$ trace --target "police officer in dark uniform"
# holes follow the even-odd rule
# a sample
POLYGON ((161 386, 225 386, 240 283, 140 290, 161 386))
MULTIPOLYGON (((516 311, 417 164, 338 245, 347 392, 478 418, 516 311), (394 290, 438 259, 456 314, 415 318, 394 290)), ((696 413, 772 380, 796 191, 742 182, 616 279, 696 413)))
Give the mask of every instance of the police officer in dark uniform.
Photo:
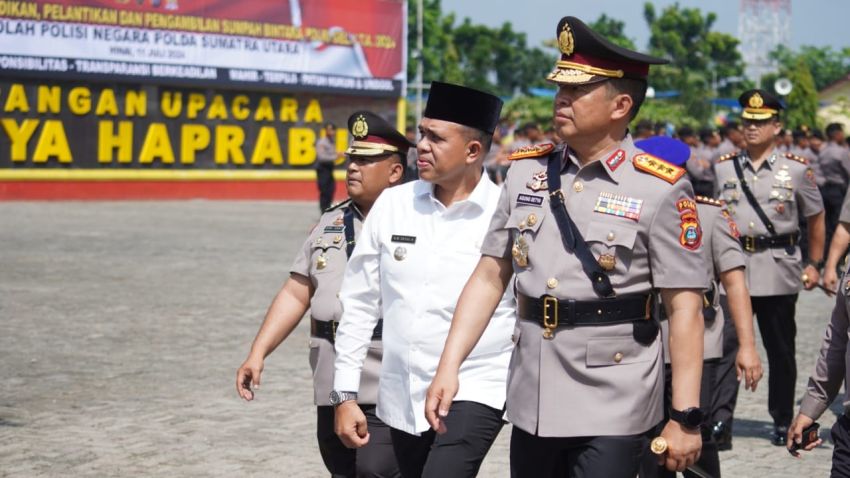
POLYGON ((290 276, 270 306, 263 324, 254 341, 249 356, 237 372, 236 389, 245 400, 253 400, 252 386, 259 387, 264 360, 295 328, 309 307, 311 314, 310 362, 314 381, 314 400, 317 407, 317 437, 322 458, 332 477, 400 477, 393 451, 388 428, 374 415, 382 353, 380 321, 373 334, 361 379, 359 403, 367 417, 372 438, 368 445, 357 450, 346 448, 334 432, 334 411, 329 397, 333 384, 336 329, 343 310, 338 296, 346 264, 359 234, 363 220, 377 198, 384 189, 402 182, 408 148, 413 145, 381 117, 368 111, 359 111, 349 117, 348 128, 354 140, 346 152, 349 159, 346 184, 350 199, 328 209, 308 237, 290 269, 290 276))
POLYGON ((747 262, 746 270, 752 305, 767 354, 769 367, 768 386, 768 408, 775 424, 771 439, 775 446, 785 445, 787 430, 792 418, 796 377, 795 340, 796 333, 795 308, 799 290, 812 288, 818 283, 824 255, 824 209, 813 171, 805 159, 790 153, 782 153, 777 149, 776 136, 783 130, 779 115, 784 107, 778 99, 766 91, 757 89, 744 92, 738 99, 742 107, 746 146, 744 150, 721 157, 715 167, 716 175, 715 189, 719 198, 725 201, 730 214, 738 225, 747 262), (804 265, 799 247, 798 213, 808 218, 808 260, 804 265))

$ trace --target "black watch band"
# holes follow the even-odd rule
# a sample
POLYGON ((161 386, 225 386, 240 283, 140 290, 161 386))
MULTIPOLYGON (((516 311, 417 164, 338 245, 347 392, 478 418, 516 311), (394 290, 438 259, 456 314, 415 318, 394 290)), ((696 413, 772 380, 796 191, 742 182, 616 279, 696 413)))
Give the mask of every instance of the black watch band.
POLYGON ((704 420, 704 414, 700 408, 695 407, 691 407, 681 411, 671 408, 670 413, 670 419, 681 424, 686 428, 691 429, 698 429, 704 420))

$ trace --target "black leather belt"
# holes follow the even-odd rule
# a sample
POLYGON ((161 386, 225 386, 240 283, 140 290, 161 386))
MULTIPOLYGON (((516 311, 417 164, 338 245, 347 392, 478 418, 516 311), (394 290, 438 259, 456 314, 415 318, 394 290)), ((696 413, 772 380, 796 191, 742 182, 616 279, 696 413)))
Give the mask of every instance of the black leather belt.
MULTIPOLYGON (((339 324, 339 321, 322 321, 312 318, 311 319, 311 336, 328 340, 332 343, 335 342, 336 331, 339 324)), ((373 331, 372 339, 382 339, 383 320, 380 318, 373 331)))
POLYGON ((783 248, 796 246, 798 243, 798 233, 793 233, 785 234, 774 236, 741 236, 739 239, 745 251, 750 252, 756 252, 771 248, 783 248))
POLYGON ((545 328, 554 328, 560 326, 583 326, 625 323, 649 319, 653 303, 651 294, 632 295, 608 299, 603 299, 580 301, 569 299, 560 299, 550 296, 544 296, 540 298, 533 298, 519 293, 517 297, 519 318, 536 322, 545 328))

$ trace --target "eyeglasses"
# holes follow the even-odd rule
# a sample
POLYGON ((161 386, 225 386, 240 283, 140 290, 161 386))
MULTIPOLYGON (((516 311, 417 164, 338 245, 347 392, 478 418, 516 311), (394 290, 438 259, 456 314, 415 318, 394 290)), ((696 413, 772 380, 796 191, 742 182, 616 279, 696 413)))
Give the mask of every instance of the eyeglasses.
POLYGON ((743 120, 743 124, 744 128, 749 128, 747 127, 753 126, 759 128, 769 125, 773 125, 775 123, 775 119, 770 118, 762 120, 751 120, 747 119, 743 120))

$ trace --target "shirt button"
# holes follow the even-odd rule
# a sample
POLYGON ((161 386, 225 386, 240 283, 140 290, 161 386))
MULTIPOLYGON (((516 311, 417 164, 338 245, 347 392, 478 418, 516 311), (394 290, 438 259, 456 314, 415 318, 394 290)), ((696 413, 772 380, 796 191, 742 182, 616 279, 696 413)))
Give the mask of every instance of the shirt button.
POLYGON ((608 241, 612 241, 615 239, 615 235, 613 231, 612 231, 608 233, 607 238, 608 241))
POLYGON ((547 288, 552 289, 556 288, 558 285, 559 281, 555 278, 549 278, 547 281, 547 288))
POLYGON ((749 228, 751 229, 755 227, 755 223, 753 222, 749 222, 749 228))
POLYGON ((614 363, 619 363, 621 362, 623 358, 623 354, 620 352, 618 352, 614 354, 613 359, 616 362, 614 363))
POLYGON ((577 192, 582 192, 584 187, 583 188, 583 184, 580 182, 576 181, 573 185, 574 191, 577 192))
POLYGON ((528 226, 534 226, 537 222, 537 218, 536 214, 532 213, 530 214, 529 214, 526 220, 528 226))

